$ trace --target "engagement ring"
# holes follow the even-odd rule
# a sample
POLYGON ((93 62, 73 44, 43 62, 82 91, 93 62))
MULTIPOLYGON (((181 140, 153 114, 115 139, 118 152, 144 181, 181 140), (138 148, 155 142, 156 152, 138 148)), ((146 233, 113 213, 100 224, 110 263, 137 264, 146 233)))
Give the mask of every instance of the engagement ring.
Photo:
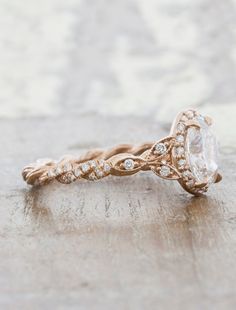
POLYGON ((38 186, 47 184, 54 180, 66 184, 82 179, 93 181, 101 179, 110 175, 115 176, 128 176, 136 173, 140 171, 148 171, 150 170, 163 179, 178 181, 183 188, 188 192, 196 196, 206 192, 211 184, 219 182, 222 178, 218 171, 218 166, 217 162, 218 150, 217 143, 211 129, 212 121, 210 117, 204 116, 193 110, 189 110, 179 114, 174 121, 171 130, 170 135, 159 141, 154 143, 145 143, 139 146, 127 145, 128 144, 119 145, 106 151, 100 150, 92 150, 79 158, 67 156, 58 161, 48 160, 39 160, 35 163, 25 167, 22 173, 24 179, 28 184, 38 186))

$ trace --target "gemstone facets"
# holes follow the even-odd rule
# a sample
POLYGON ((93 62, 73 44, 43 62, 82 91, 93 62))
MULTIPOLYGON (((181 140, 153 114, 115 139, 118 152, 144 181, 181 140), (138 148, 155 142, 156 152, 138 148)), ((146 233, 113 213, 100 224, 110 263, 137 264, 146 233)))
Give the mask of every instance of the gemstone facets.
POLYGON ((190 167, 191 172, 198 183, 210 183, 214 182, 217 172, 218 167, 217 162, 217 156, 218 152, 217 147, 217 143, 214 135, 213 135, 209 126, 204 120, 203 118, 199 118, 198 121, 201 128, 194 127, 190 127, 187 132, 186 145, 186 154, 190 167))
POLYGON ((110 165, 108 163, 104 163, 104 171, 107 173, 109 173, 111 169, 110 165))
POLYGON ((184 141, 184 136, 182 135, 177 135, 176 139, 178 143, 183 143, 184 141))
POLYGON ((170 175, 171 171, 169 167, 164 165, 162 167, 161 165, 160 174, 160 175, 164 177, 168 177, 170 175))
POLYGON ((167 148, 165 144, 163 143, 158 143, 155 147, 155 149, 156 153, 160 155, 164 154, 167 150, 167 148))
POLYGON ((134 167, 134 161, 131 159, 126 159, 124 162, 124 166, 126 170, 132 170, 134 167))
POLYGON ((184 154, 184 148, 182 147, 177 147, 176 150, 176 155, 180 157, 184 154))
POLYGON ((179 123, 177 126, 177 130, 180 132, 184 132, 185 128, 185 127, 184 123, 179 123))
POLYGON ((86 173, 90 170, 90 166, 86 163, 83 163, 81 166, 82 171, 85 173, 86 173))

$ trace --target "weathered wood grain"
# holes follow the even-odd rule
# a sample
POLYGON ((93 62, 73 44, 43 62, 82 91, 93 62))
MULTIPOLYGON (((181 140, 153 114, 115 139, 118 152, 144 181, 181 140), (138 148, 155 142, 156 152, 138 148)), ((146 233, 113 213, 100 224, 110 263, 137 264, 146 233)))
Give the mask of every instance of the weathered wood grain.
POLYGON ((212 188, 207 197, 193 198, 182 190, 178 184, 162 180, 149 172, 126 178, 108 178, 98 182, 82 182, 67 186, 55 183, 40 189, 32 189, 23 183, 20 173, 23 166, 39 157, 59 157, 66 153, 79 153, 90 147, 105 147, 122 142, 139 142, 156 140, 167 132, 149 119, 113 118, 99 118, 95 115, 88 115, 83 117, 39 119, 30 120, 24 119, 10 121, 2 120, 0 124, 1 133, 0 140, 1 149, 0 160, 1 173, 0 202, 0 309, 177 309, 236 309, 236 257, 235 158, 234 151, 222 155, 223 182, 212 188))

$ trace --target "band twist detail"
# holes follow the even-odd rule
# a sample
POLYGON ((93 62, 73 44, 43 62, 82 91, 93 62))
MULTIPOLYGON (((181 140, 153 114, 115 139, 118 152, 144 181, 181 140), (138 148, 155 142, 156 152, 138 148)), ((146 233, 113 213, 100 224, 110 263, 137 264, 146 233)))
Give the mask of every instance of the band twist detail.
MULTIPOLYGON (((94 181, 95 180, 103 178, 111 174, 117 175, 114 168, 112 170, 112 160, 116 155, 135 158, 137 159, 141 156, 153 146, 153 143, 145 143, 141 145, 136 146, 129 144, 122 144, 107 150, 91 150, 78 158, 76 158, 69 156, 65 156, 58 161, 47 159, 42 159, 25 167, 22 173, 24 180, 31 185, 44 185, 54 180, 55 179, 61 183, 68 184, 75 181, 77 179, 85 179, 94 181)), ((131 171, 127 171, 127 175, 130 174, 131 171)))

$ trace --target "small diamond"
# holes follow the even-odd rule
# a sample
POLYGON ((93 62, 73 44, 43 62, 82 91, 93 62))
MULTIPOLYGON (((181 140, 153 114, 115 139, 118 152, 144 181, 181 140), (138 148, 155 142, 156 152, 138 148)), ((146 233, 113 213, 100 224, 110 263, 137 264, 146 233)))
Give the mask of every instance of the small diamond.
POLYGON ((181 119, 183 122, 187 122, 188 120, 187 116, 185 115, 183 115, 181 119))
POLYGON ((97 174, 99 178, 102 178, 103 176, 103 172, 101 171, 97 174))
POLYGON ((80 168, 76 168, 78 169, 75 169, 74 173, 77 178, 81 176, 82 172, 81 172, 80 168))
POLYGON ((58 175, 62 174, 63 171, 62 171, 61 167, 57 167, 55 170, 55 173, 58 177, 58 175))
POLYGON ((65 174, 61 176, 61 181, 62 179, 64 183, 68 184, 76 180, 76 178, 72 173, 69 173, 65 174))
POLYGON ((81 165, 81 168, 84 173, 86 173, 90 170, 90 166, 86 163, 85 163, 81 165))
POLYGON ((184 141, 184 136, 182 135, 177 135, 176 140, 178 141, 176 142, 183 143, 184 141))
POLYGON ((178 165, 182 167, 186 164, 186 160, 185 159, 181 159, 178 161, 178 165))
POLYGON ((177 156, 182 156, 184 153, 184 148, 182 147, 178 147, 177 146, 176 151, 177 156))
POLYGON ((188 111, 187 110, 186 115, 188 118, 189 119, 193 119, 194 117, 194 112, 192 111, 188 111))
POLYGON ((158 154, 164 154, 167 150, 167 148, 165 144, 163 143, 158 143, 157 145, 156 143, 155 149, 158 154))
POLYGON ((171 171, 169 167, 167 166, 162 166, 160 170, 160 172, 161 176, 165 177, 169 176, 171 171))
POLYGON ((131 159, 126 159, 124 162, 124 166, 126 170, 132 170, 134 167, 134 161, 131 159))
POLYGON ((201 122, 205 122, 205 117, 201 115, 200 114, 197 118, 197 120, 201 122))
POLYGON ((99 169, 96 169, 95 172, 98 177, 101 178, 104 176, 103 171, 99 169))
POLYGON ((111 169, 110 163, 109 165, 105 160, 100 160, 99 163, 99 165, 101 168, 102 169, 107 173, 109 173, 111 169))
POLYGON ((104 166, 104 171, 107 173, 109 173, 111 169, 110 165, 107 163, 105 163, 104 166))
POLYGON ((71 163, 66 163, 64 166, 63 170, 64 172, 68 172, 72 170, 72 166, 71 163))
POLYGON ((96 161, 93 160, 89 162, 90 166, 93 168, 95 168, 97 166, 96 161))
POLYGON ((185 125, 183 123, 179 123, 177 127, 177 129, 179 132, 183 132, 185 129, 185 125))

